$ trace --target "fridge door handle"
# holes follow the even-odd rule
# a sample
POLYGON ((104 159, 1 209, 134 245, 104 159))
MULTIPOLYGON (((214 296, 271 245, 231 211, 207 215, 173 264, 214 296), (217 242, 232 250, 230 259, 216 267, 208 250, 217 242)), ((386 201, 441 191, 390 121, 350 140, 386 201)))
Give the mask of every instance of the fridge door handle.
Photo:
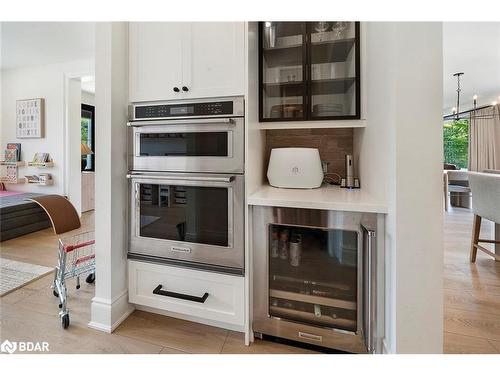
POLYGON ((368 352, 374 352, 375 348, 375 339, 374 335, 376 299, 376 287, 374 281, 374 277, 376 277, 376 266, 374 250, 374 243, 376 236, 376 232, 362 225, 363 230, 366 232, 367 238, 366 260, 367 264, 366 269, 366 294, 365 307, 366 329, 366 343, 368 352))

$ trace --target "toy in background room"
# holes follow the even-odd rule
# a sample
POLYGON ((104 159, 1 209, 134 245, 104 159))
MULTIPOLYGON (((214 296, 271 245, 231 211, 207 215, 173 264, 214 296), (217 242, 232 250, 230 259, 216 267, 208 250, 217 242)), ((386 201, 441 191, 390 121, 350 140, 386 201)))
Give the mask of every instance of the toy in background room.
POLYGON ((43 98, 35 98, 37 99, 16 100, 16 134, 17 138, 44 138, 44 123, 45 111, 44 106, 45 102, 43 98))

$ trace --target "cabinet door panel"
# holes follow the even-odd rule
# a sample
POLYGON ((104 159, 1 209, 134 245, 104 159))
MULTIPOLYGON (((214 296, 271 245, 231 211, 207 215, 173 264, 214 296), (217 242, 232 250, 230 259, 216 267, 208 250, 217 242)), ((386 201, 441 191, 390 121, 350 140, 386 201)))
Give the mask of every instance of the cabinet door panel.
POLYGON ((182 43, 185 24, 173 22, 132 22, 129 27, 129 98, 131 102, 155 100, 181 99, 181 93, 174 92, 173 87, 182 87, 182 43))
POLYGON ((245 58, 245 35, 243 22, 195 22, 190 24, 187 34, 186 43, 183 47, 183 84, 190 90, 182 93, 183 97, 196 98, 220 96, 229 96, 244 95, 245 86, 244 82, 245 58))

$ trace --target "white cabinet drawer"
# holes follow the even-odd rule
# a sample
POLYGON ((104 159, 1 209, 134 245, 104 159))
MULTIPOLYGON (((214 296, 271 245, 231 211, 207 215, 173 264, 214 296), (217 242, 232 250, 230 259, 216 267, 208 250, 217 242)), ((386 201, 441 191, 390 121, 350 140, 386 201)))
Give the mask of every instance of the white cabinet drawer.
POLYGON ((233 325, 244 326, 244 281, 243 277, 187 269, 135 261, 129 261, 129 301, 132 303, 199 318, 222 322, 227 325, 233 325), (181 298, 184 296, 202 297, 206 292, 208 295, 203 303, 181 298), (156 289, 160 289, 160 293, 171 294, 167 292, 181 294, 181 296, 169 296, 152 293, 156 289), (157 286, 161 285, 161 289, 157 286))

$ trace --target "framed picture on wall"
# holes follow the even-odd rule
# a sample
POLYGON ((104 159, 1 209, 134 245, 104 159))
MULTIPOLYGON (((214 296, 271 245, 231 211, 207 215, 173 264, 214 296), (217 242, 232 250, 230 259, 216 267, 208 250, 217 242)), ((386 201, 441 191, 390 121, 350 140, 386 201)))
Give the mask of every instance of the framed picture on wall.
POLYGON ((44 98, 35 98, 37 99, 16 100, 16 134, 17 138, 44 138, 44 118, 45 120, 44 102, 44 98))

